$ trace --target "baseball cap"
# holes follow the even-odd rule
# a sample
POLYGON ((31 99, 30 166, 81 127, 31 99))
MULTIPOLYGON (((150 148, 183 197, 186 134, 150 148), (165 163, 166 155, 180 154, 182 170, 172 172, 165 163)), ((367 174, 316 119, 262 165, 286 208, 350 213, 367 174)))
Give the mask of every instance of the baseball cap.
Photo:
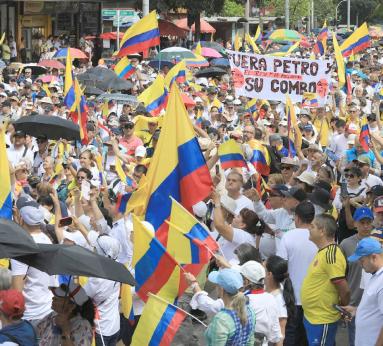
POLYGON ((383 243, 383 230, 381 229, 376 229, 374 230, 370 233, 370 237, 377 240, 381 243, 383 243))
POLYGON ((363 219, 369 219, 373 220, 374 218, 373 214, 370 208, 366 207, 359 207, 361 208, 357 208, 354 213, 353 216, 354 221, 360 221, 363 219))
POLYGON ((288 187, 285 185, 281 184, 277 184, 275 185, 271 185, 270 188, 270 192, 277 194, 282 197, 283 195, 284 197, 283 193, 284 191, 288 191, 288 187))
POLYGON ((264 268, 259 262, 253 261, 246 261, 241 267, 240 265, 240 270, 239 270, 242 275, 253 283, 258 283, 265 278, 266 273, 264 268))
POLYGON ((224 289, 227 293, 232 294, 236 294, 239 290, 239 289, 243 287, 243 280, 241 274, 237 271, 233 269, 226 268, 221 270, 211 272, 208 277, 208 280, 213 283, 218 285, 224 289))
POLYGON ((379 197, 374 200, 373 206, 373 210, 376 212, 383 212, 383 196, 381 196, 379 197))
POLYGON ((303 127, 303 131, 313 131, 313 126, 310 124, 308 124, 303 127))
POLYGON ((26 137, 26 133, 25 132, 21 130, 18 130, 14 132, 13 136, 22 137, 26 137))
POLYGON ((82 306, 89 298, 86 293, 84 289, 79 285, 74 283, 72 279, 69 283, 69 286, 65 284, 60 285, 60 287, 50 287, 51 290, 53 294, 57 297, 63 297, 63 298, 67 297, 78 306, 82 306))
POLYGON ((140 157, 145 157, 146 153, 146 148, 143 146, 137 146, 135 150, 135 155, 133 156, 140 157))
POLYGON ((120 245, 118 241, 116 239, 109 236, 105 234, 101 234, 101 236, 98 232, 94 231, 90 231, 87 236, 89 241, 90 245, 96 248, 98 254, 116 260, 120 252, 120 245))
POLYGON ((383 196, 383 186, 379 185, 375 185, 370 188, 370 189, 365 192, 367 193, 371 193, 376 197, 383 196))
POLYGON ((194 215, 201 218, 205 216, 207 212, 207 206, 205 202, 204 201, 200 201, 192 206, 192 208, 194 215))
POLYGON ((296 187, 291 187, 289 190, 285 191, 281 191, 284 196, 289 198, 293 198, 299 201, 300 202, 306 200, 307 196, 304 190, 300 188, 296 187))
POLYGON ((17 319, 22 317, 25 310, 25 300, 23 294, 17 290, 12 289, 8 290, 4 290, 0 291, 0 310, 8 317, 12 319, 17 319))
POLYGON ((353 262, 358 261, 361 257, 368 256, 372 254, 382 254, 383 252, 382 246, 378 240, 368 237, 363 239, 358 243, 358 244, 355 250, 354 254, 348 257, 348 261, 353 262))
POLYGON ((371 166, 371 162, 370 158, 366 155, 361 155, 357 157, 358 158, 352 161, 354 162, 358 162, 364 164, 369 164, 367 165, 371 166))

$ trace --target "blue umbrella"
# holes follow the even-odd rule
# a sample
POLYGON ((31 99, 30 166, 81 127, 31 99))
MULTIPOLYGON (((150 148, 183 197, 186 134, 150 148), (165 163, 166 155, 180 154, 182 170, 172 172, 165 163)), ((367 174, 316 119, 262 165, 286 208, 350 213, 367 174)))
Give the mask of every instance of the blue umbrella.
POLYGON ((175 64, 173 62, 166 60, 151 60, 148 65, 153 68, 156 69, 161 69, 165 66, 168 66, 169 69, 173 67, 175 64))
MULTIPOLYGON (((76 58, 81 59, 87 59, 87 57, 85 53, 78 49, 74 48, 70 48, 70 55, 72 59, 76 58)), ((63 49, 59 49, 54 55, 53 58, 66 58, 67 56, 67 49, 69 48, 61 48, 63 49)))
POLYGON ((210 61, 210 65, 213 66, 218 66, 229 67, 230 65, 229 60, 225 58, 215 58, 210 61))

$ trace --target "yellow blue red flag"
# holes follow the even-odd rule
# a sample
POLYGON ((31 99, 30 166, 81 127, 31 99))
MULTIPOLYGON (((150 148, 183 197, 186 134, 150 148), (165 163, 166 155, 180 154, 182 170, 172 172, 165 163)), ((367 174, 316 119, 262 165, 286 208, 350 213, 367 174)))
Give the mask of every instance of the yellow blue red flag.
POLYGON ((345 67, 344 60, 342 54, 341 49, 339 46, 335 33, 333 33, 333 42, 334 50, 337 66, 337 70, 339 82, 339 87, 342 88, 345 84, 346 80, 345 73, 345 67))
POLYGON ((248 142, 248 143, 253 151, 253 155, 250 161, 253 164, 257 171, 259 173, 263 176, 268 176, 270 172, 270 156, 266 148, 262 143, 255 139, 248 142))
POLYGON ((168 92, 165 86, 165 81, 164 77, 159 73, 152 85, 146 89, 138 96, 138 100, 145 104, 146 110, 154 116, 158 116, 162 110, 166 108, 168 96, 168 92))
POLYGON ((170 90, 173 83, 175 81, 178 83, 184 83, 186 80, 186 63, 184 59, 180 62, 172 67, 166 75, 165 80, 165 85, 168 90, 170 90))
MULTIPOLYGON (((87 144, 88 142, 87 127, 87 123, 88 107, 80 86, 76 78, 74 81, 74 91, 75 95, 74 110, 70 113, 73 121, 79 125, 80 131, 80 137, 83 144, 87 144)), ((69 53, 69 48, 68 51, 69 53)))
POLYGON ((135 73, 136 69, 130 62, 128 58, 126 57, 124 57, 115 65, 114 70, 118 77, 122 78, 123 79, 127 79, 132 75, 135 73))
POLYGON ((340 47, 341 52, 344 58, 345 57, 356 54, 361 51, 369 47, 371 43, 368 28, 366 21, 358 28, 344 41, 340 47))
POLYGON ((370 135, 368 123, 366 116, 363 116, 361 122, 361 129, 359 137, 359 141, 365 152, 369 152, 370 135))
POLYGON ((218 154, 223 170, 236 167, 247 167, 246 161, 242 150, 240 146, 234 139, 230 139, 219 146, 218 150, 218 154))
POLYGON ((116 56, 121 57, 126 56, 133 53, 146 51, 149 48, 160 44, 160 35, 156 11, 153 11, 134 24, 126 31, 120 43, 120 48, 116 56))
POLYGON ((213 253, 217 251, 219 247, 217 243, 210 235, 208 230, 200 224, 198 220, 179 203, 172 198, 172 204, 169 225, 169 234, 167 247, 170 255, 174 257, 178 263, 182 264, 201 263, 209 263, 213 253))
POLYGON ((186 313, 176 307, 160 297, 155 295, 151 294, 146 304, 133 336, 131 346, 153 345, 151 346, 160 345, 170 345, 179 327, 185 318, 186 317, 186 313))
POLYGON ((66 66, 65 74, 64 89, 64 103, 67 108, 71 111, 74 111, 76 107, 76 97, 75 93, 73 77, 72 72, 72 60, 70 54, 70 50, 68 47, 67 51, 66 66))
POLYGON ((0 179, 1 183, 0 188, 0 218, 12 219, 12 204, 11 185, 10 172, 9 167, 9 163, 6 150, 5 135, 4 127, 0 127, 0 163, 1 161, 0 170, 0 179))
POLYGON ((323 26, 317 37, 317 41, 315 45, 314 44, 313 52, 316 54, 323 55, 326 53, 327 47, 327 41, 329 32, 328 31, 327 22, 325 21, 323 26))

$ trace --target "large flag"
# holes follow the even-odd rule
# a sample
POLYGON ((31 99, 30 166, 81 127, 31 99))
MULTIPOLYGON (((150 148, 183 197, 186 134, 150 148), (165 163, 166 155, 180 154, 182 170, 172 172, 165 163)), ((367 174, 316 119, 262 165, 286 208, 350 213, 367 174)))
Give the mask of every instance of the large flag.
POLYGON ((154 346, 161 345, 170 345, 179 327, 185 318, 186 317, 186 313, 176 307, 160 297, 155 295, 151 294, 146 304, 137 326, 134 332, 131 345, 134 346, 150 345, 154 346))
MULTIPOLYGON (((148 297, 148 292, 155 293, 160 292, 162 287, 167 283, 174 270, 178 265, 174 258, 171 257, 164 247, 150 230, 148 230, 145 226, 137 217, 133 215, 134 244, 132 264, 135 268, 136 292, 142 300, 146 301, 148 297)), ((178 291, 178 287, 172 288, 178 291)), ((166 298, 175 299, 171 296, 166 298)))
POLYGON ((181 62, 172 67, 166 75, 165 80, 165 85, 168 90, 170 90, 173 83, 175 81, 178 83, 184 83, 186 80, 186 63, 183 59, 181 62))
POLYGON ((71 111, 75 111, 76 105, 76 97, 75 93, 73 77, 72 72, 72 60, 70 54, 70 48, 67 49, 66 68, 65 72, 64 91, 64 103, 67 108, 71 111))
POLYGON ((247 43, 251 48, 253 52, 253 53, 257 54, 261 54, 260 50, 259 49, 256 44, 248 33, 246 33, 245 36, 245 40, 247 43))
POLYGON ((120 49, 116 55, 119 57, 123 57, 136 52, 142 52, 146 50, 151 47, 156 46, 160 44, 160 35, 156 11, 153 11, 134 24, 126 31, 121 41, 120 45, 120 49))
POLYGON ((5 135, 5 127, 0 127, 0 178, 1 183, 0 188, 0 218, 12 219, 12 206, 11 185, 10 172, 9 167, 9 163, 6 150, 5 135))
POLYGON ((291 157, 295 157, 297 154, 297 149, 300 149, 302 144, 302 136, 298 125, 297 122, 294 105, 293 104, 289 96, 287 96, 286 99, 286 109, 288 128, 288 156, 291 157), (297 143, 298 148, 295 148, 295 143, 297 143), (294 129, 294 135, 292 130, 292 129, 294 129))
POLYGON ((115 65, 114 70, 118 77, 125 79, 127 79, 132 75, 135 73, 136 69, 130 62, 128 58, 126 57, 124 57, 115 65))
POLYGON ((327 22, 325 21, 323 26, 317 37, 317 41, 315 45, 314 44, 313 52, 316 54, 324 55, 326 53, 327 47, 328 31, 327 22))
POLYGON ((270 173, 270 163, 271 161, 270 156, 266 148, 262 143, 257 140, 254 139, 249 142, 248 143, 253 151, 253 155, 250 161, 253 164, 257 171, 259 173, 263 176, 268 176, 270 173))
POLYGON ((88 107, 80 86, 78 81, 75 78, 74 83, 75 101, 74 106, 74 110, 71 114, 72 120, 79 125, 81 142, 84 144, 88 144, 87 125, 88 107))
POLYGON ((369 152, 370 135, 368 123, 366 116, 363 116, 361 120, 361 129, 359 137, 359 141, 365 152, 369 152))
POLYGON ((247 167, 246 161, 242 150, 240 146, 234 139, 230 139, 219 146, 218 151, 218 155, 223 169, 227 169, 237 167, 247 167))
POLYGON ((166 108, 167 101, 168 97, 168 93, 165 87, 165 81, 164 77, 159 73, 153 84, 146 89, 138 96, 138 100, 144 103, 146 110, 154 116, 159 115, 162 110, 166 108))
POLYGON ((339 82, 339 86, 341 89, 344 85, 346 81, 345 74, 345 67, 344 60, 342 55, 341 50, 337 41, 335 33, 333 33, 333 41, 335 56, 337 64, 337 70, 339 82))
POLYGON ((202 263, 208 264, 214 252, 218 250, 218 244, 210 235, 208 230, 200 224, 198 220, 179 203, 176 200, 172 199, 171 215, 169 225, 169 234, 167 248, 171 256, 175 258, 178 263, 183 264, 189 264, 193 263, 197 264, 202 263))
POLYGON ((369 47, 371 43, 367 25, 367 23, 363 23, 360 27, 355 30, 352 35, 345 40, 340 47, 341 52, 344 58, 355 54, 369 47))

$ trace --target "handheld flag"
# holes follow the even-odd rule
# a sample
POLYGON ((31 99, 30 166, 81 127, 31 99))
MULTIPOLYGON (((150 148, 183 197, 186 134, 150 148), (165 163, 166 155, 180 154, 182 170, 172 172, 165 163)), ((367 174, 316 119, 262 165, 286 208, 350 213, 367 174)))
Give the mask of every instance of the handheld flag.
POLYGON ((363 116, 361 120, 361 129, 359 137, 359 141, 365 152, 369 152, 370 135, 368 123, 366 116, 363 116))
POLYGON ((316 54, 324 55, 326 53, 327 47, 328 31, 327 22, 325 21, 323 26, 317 37, 317 41, 315 45, 314 44, 313 52, 316 54))
POLYGON ((169 225, 169 235, 167 247, 167 251, 174 257, 177 262, 181 264, 200 263, 209 263, 213 253, 219 249, 217 242, 210 236, 209 231, 205 229, 194 216, 190 213, 180 204, 175 199, 171 198, 172 205, 169 225))
POLYGON ((120 45, 120 49, 116 55, 119 57, 123 57, 130 54, 138 52, 142 52, 146 50, 151 47, 156 46, 160 44, 160 35, 156 11, 153 11, 134 24, 126 31, 121 41, 120 45))
POLYGON ((235 51, 239 51, 242 45, 241 42, 240 38, 238 34, 238 31, 235 36, 234 45, 234 49, 235 51))
POLYGON ((159 292, 169 279, 174 269, 178 264, 169 254, 164 247, 150 230, 147 229, 144 225, 137 217, 133 215, 134 244, 132 264, 135 268, 136 292, 142 300, 146 301, 148 298, 148 292, 155 293, 159 292))
POLYGON ((302 103, 302 107, 305 107, 314 108, 319 106, 318 99, 316 93, 304 92, 303 94, 302 103))
POLYGON ((286 110, 288 126, 288 141, 289 145, 288 150, 288 156, 291 157, 295 157, 297 153, 297 148, 295 148, 295 143, 296 143, 300 150, 302 143, 302 136, 299 128, 297 122, 294 105, 293 105, 289 96, 287 96, 286 99, 286 110), (294 129, 295 135, 295 137, 292 131, 292 127, 294 129))
POLYGON ((176 333, 186 316, 185 312, 179 309, 174 305, 155 295, 151 294, 148 299, 133 336, 131 346, 154 345, 170 345, 176 333))
POLYGON ((361 51, 369 47, 371 43, 370 40, 367 23, 363 23, 360 27, 355 30, 352 35, 345 40, 340 47, 341 53, 344 57, 348 57, 348 56, 356 54, 361 51))
POLYGON ((10 172, 9 167, 9 163, 7 154, 6 150, 5 133, 5 128, 0 126, 0 163, 1 161, 0 170, 0 179, 1 183, 0 188, 0 218, 12 219, 12 206, 11 185, 10 172))
POLYGON ((254 166, 256 168, 257 172, 264 176, 268 176, 270 172, 270 158, 269 154, 267 150, 263 144, 256 140, 253 140, 249 142, 248 143, 253 151, 253 155, 250 161, 254 166))
POLYGON ((76 78, 74 82, 75 101, 74 105, 75 109, 71 114, 72 120, 79 125, 81 142, 84 144, 88 143, 87 127, 87 123, 88 107, 86 103, 85 97, 83 96, 82 91, 78 82, 76 78))
POLYGON ((135 320, 134 315, 133 302, 132 297, 131 286, 130 286, 126 284, 122 284, 121 286, 121 290, 120 294, 121 298, 121 311, 124 316, 129 322, 129 323, 133 324, 135 320))
POLYGON ((240 146, 234 139, 230 139, 219 146, 218 150, 218 154, 221 164, 222 168, 225 170, 230 168, 239 167, 247 167, 246 161, 242 150, 240 146))
POLYGON ((0 45, 2 45, 5 39, 5 33, 4 31, 0 39, 0 45))
POLYGON ((194 53, 200 56, 202 56, 202 49, 201 44, 199 41, 195 49, 194 53))
POLYGON ((136 69, 130 62, 128 58, 126 57, 124 57, 115 65, 114 70, 118 77, 122 78, 123 79, 127 79, 132 75, 135 73, 136 69))
POLYGON ((345 66, 343 57, 338 43, 336 37, 335 33, 333 33, 333 41, 335 56, 336 59, 338 72, 339 86, 341 88, 343 87, 346 81, 345 78, 345 66))
POLYGON ((166 73, 165 81, 165 85, 168 90, 170 90, 173 83, 175 81, 178 83, 184 83, 186 80, 186 62, 183 60, 171 68, 167 74, 166 73))
POLYGON ((257 100, 258 99, 254 98, 252 99, 246 103, 246 111, 250 112, 253 116, 253 113, 257 111, 257 107, 256 102, 257 104, 257 100))
POLYGON ((72 112, 75 111, 76 107, 76 98, 75 94, 73 78, 72 71, 72 62, 70 54, 70 49, 67 49, 66 68, 65 72, 64 91, 64 103, 67 108, 72 112))
POLYGON ((254 42, 257 42, 262 40, 262 37, 260 25, 258 25, 254 38, 254 42))
POLYGON ((167 101, 168 97, 168 93, 165 87, 165 81, 164 77, 159 73, 153 84, 146 89, 138 96, 138 100, 144 103, 146 110, 154 116, 158 116, 162 110, 166 108, 167 101))
POLYGON ((253 52, 257 54, 261 54, 260 50, 259 49, 256 44, 248 33, 245 34, 245 39, 247 43, 251 48, 253 52))

